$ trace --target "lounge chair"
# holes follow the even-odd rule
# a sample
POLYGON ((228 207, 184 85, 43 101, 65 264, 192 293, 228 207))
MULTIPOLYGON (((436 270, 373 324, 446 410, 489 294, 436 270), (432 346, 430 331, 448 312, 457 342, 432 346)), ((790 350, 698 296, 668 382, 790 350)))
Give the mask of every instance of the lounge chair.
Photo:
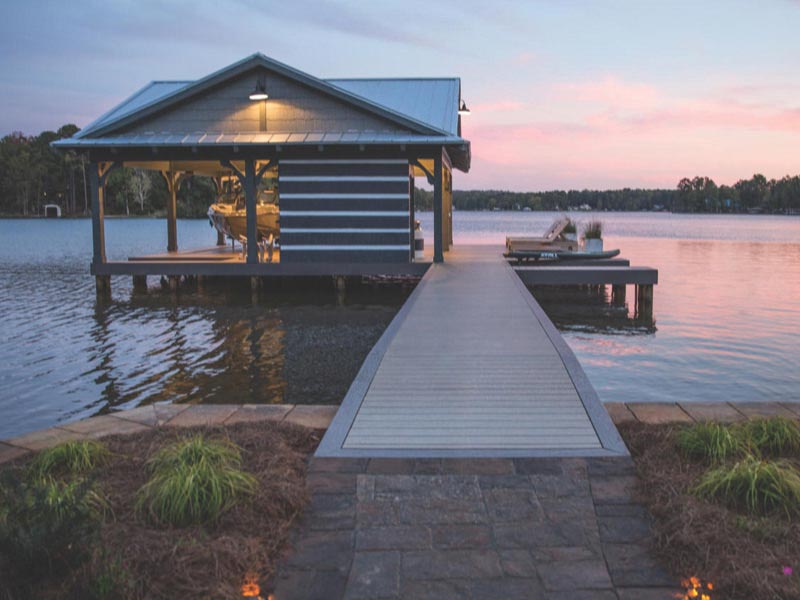
POLYGON ((578 249, 578 242, 574 240, 567 240, 563 235, 563 231, 570 222, 569 218, 565 216, 555 220, 542 237, 506 237, 506 247, 508 252, 528 251, 549 250, 553 249, 574 251, 578 249))

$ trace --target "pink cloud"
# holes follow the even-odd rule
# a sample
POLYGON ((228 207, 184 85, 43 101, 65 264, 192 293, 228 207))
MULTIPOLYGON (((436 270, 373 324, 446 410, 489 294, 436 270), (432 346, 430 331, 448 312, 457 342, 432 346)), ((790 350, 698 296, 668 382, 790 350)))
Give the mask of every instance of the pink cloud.
POLYGON ((523 109, 526 105, 522 102, 511 100, 497 100, 499 101, 494 101, 477 104, 471 106, 471 109, 481 113, 514 111, 523 109))
POLYGON ((619 109, 641 109, 654 106, 660 101, 661 95, 655 87, 647 84, 625 81, 615 75, 609 75, 598 80, 592 81, 555 84, 552 89, 554 95, 562 100, 608 106, 619 109))
POLYGON ((800 104, 795 93, 741 89, 739 94, 717 89, 695 97, 677 97, 649 85, 610 76, 595 81, 554 85, 523 103, 499 97, 484 100, 462 124, 464 136, 472 141, 473 167, 467 187, 497 187, 518 190, 655 186, 673 187, 682 176, 704 174, 728 185, 757 171, 776 177, 800 171, 796 161, 796 148, 800 146, 800 104))
POLYGON ((511 63, 518 65, 526 65, 536 61, 537 57, 534 53, 529 52, 525 51, 527 52, 522 52, 514 56, 511 63))

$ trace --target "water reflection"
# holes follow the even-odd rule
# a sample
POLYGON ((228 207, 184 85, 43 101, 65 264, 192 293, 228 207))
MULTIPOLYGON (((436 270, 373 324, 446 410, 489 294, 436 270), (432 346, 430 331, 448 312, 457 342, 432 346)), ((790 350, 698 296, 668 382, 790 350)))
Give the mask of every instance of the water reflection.
POLYGON ((183 287, 177 296, 162 288, 154 277, 146 294, 134 292, 129 278, 115 278, 111 301, 95 302, 92 279, 85 273, 58 272, 46 282, 24 270, 1 272, 0 303, 7 313, 5 342, 0 348, 0 439, 71 420, 153 402, 260 403, 339 403, 368 353, 408 295, 409 288, 350 286, 345 296, 337 295, 330 281, 267 290, 254 305, 249 286, 227 282, 209 283, 200 289, 183 287))
POLYGON ((396 287, 377 289, 362 285, 344 295, 335 293, 329 282, 314 282, 311 288, 270 290, 253 303, 249 286, 221 281, 198 290, 182 288, 178 296, 153 286, 146 294, 131 294, 130 299, 96 305, 91 335, 96 349, 90 358, 97 365, 91 374, 103 391, 99 400, 106 409, 158 401, 225 403, 339 403, 363 360, 410 291, 396 287))
MULTIPOLYGON (((114 278, 112 303, 96 306, 93 280, 87 271, 92 249, 89 220, 56 220, 0 220, 0 310, 3 316, 0 350, 0 439, 105 411, 158 400, 224 402, 339 402, 364 358, 404 300, 407 290, 350 290, 341 303, 330 281, 321 289, 270 289, 253 305, 248 286, 211 286, 173 296, 152 279, 147 295, 133 294, 131 278, 114 278)), ((800 375, 795 363, 800 351, 800 218, 605 213, 576 215, 580 221, 598 216, 606 223, 608 247, 619 247, 631 263, 659 268, 659 283, 655 288, 654 310, 658 323, 637 321, 633 288, 628 286, 625 311, 610 299, 576 291, 573 298, 545 288, 534 292, 575 352, 603 401, 778 401, 799 399, 800 375)), ((467 213, 455 212, 456 243, 502 243, 506 234, 540 234, 557 215, 544 213, 467 213)), ((163 219, 109 219, 106 226, 109 259, 162 251, 167 241, 163 219)), ((178 220, 178 236, 182 249, 214 244, 213 231, 202 221, 178 220)), ((430 213, 421 213, 426 234, 432 232, 430 213)))
POLYGON ((639 305, 636 299, 635 286, 627 286, 625 294, 613 293, 614 286, 529 286, 530 291, 559 330, 614 335, 653 335, 656 331, 656 322, 652 311, 639 305))

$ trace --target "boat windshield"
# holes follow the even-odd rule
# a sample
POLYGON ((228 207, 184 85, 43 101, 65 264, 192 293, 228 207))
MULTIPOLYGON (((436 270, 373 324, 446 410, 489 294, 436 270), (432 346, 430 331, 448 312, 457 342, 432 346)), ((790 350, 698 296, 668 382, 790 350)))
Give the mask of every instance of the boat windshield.
MULTIPOLYGON (((232 205, 235 210, 245 210, 245 197, 240 187, 238 186, 232 190, 227 189, 216 197, 219 204, 232 205)), ((277 188, 259 188, 257 191, 257 205, 273 205, 277 204, 277 188)))

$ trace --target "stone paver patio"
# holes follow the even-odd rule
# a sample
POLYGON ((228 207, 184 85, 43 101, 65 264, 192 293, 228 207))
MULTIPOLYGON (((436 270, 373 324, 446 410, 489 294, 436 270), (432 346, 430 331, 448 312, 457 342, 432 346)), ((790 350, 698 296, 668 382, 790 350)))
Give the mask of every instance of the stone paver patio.
POLYGON ((397 599, 570 599, 671 598, 679 587, 648 552, 650 526, 647 511, 631 499, 634 477, 631 459, 344 459, 316 458, 311 463, 308 484, 313 493, 311 505, 295 534, 293 548, 281 567, 275 581, 274 600, 397 599))

